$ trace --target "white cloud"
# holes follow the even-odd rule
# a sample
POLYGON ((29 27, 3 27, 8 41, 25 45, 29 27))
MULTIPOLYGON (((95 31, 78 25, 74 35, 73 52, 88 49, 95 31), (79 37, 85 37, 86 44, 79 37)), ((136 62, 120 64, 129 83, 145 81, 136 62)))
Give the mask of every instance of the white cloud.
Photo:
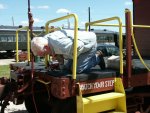
MULTIPOLYGON (((44 21, 37 18, 34 18, 34 23, 32 24, 35 24, 43 22, 44 21)), ((28 21, 21 21, 21 25, 28 26, 28 21)))
POLYGON ((45 5, 43 6, 39 6, 36 8, 41 9, 49 9, 49 6, 45 5))
POLYGON ((28 26, 28 21, 21 21, 21 25, 26 26, 28 26))
POLYGON ((66 9, 60 8, 62 9, 59 9, 55 12, 58 13, 68 13, 72 12, 66 9))
POLYGON ((49 6, 45 5, 41 6, 31 6, 31 9, 49 9, 49 6))
POLYGON ((40 23, 44 21, 38 18, 34 18, 34 22, 36 23, 40 23))
POLYGON ((5 9, 5 6, 2 4, 0 4, 0 9, 5 9))
POLYGON ((85 23, 88 21, 81 21, 79 25, 79 28, 81 28, 85 29, 85 23))
POLYGON ((126 0, 125 5, 129 6, 127 5, 132 5, 132 2, 131 1, 127 1, 126 0))
POLYGON ((81 24, 83 26, 85 26, 85 23, 87 23, 82 21, 81 24))
POLYGON ((35 7, 34 6, 30 6, 31 9, 35 9, 35 7))

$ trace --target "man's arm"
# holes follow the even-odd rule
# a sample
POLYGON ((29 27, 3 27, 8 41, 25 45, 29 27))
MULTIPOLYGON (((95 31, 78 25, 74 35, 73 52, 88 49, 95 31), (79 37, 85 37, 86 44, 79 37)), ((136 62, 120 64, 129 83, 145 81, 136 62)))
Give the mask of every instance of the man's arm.
POLYGON ((63 64, 62 65, 64 64, 64 59, 63 55, 57 54, 56 53, 55 59, 58 60, 59 64, 63 64))

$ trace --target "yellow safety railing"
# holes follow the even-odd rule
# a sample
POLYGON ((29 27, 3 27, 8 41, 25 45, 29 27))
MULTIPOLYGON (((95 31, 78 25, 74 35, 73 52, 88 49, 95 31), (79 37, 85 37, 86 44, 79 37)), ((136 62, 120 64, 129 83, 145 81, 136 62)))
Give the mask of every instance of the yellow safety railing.
POLYGON ((138 49, 135 39, 133 29, 134 27, 141 28, 150 28, 150 26, 146 25, 133 25, 132 20, 132 18, 130 10, 125 10, 129 12, 130 12, 130 16, 131 26, 130 25, 131 29, 131 33, 134 46, 138 56, 141 62, 149 72, 150 70, 150 69, 144 61, 138 49))
MULTIPOLYGON (((112 27, 119 27, 119 25, 117 24, 107 24, 97 23, 92 25, 93 26, 99 26, 112 27)), ((122 27, 127 27, 124 25, 122 25, 122 27)))
POLYGON ((20 28, 16 30, 16 62, 20 61, 19 60, 18 55, 18 37, 19 31, 23 30, 27 30, 27 49, 28 57, 28 61, 30 61, 30 41, 29 28, 30 27, 27 26, 20 28))
MULTIPOLYGON (((96 24, 91 25, 94 26, 102 26, 115 27, 119 27, 119 25, 117 24, 104 24, 98 23, 96 24)), ((138 28, 150 28, 150 26, 146 25, 134 25, 130 26, 132 27, 135 28, 133 27, 138 28)), ((124 25, 122 25, 122 27, 127 27, 124 25)))
POLYGON ((78 16, 75 14, 69 14, 69 15, 54 19, 47 22, 46 23, 45 25, 46 33, 49 33, 49 25, 52 23, 67 19, 72 18, 74 18, 74 46, 73 49, 74 47, 73 52, 74 52, 73 59, 73 79, 76 79, 76 74, 77 60, 77 44, 78 36, 77 38, 78 34, 78 16))
POLYGON ((119 27, 119 44, 120 58, 120 73, 122 76, 123 72, 123 46, 122 31, 122 27, 123 27, 121 19, 118 17, 110 17, 112 18, 108 18, 100 20, 95 21, 88 23, 85 24, 85 29, 88 30, 88 26, 112 26, 119 27), (109 24, 111 25, 107 24, 106 25, 104 24, 99 24, 101 23, 111 21, 113 21, 116 20, 118 21, 118 25, 114 24, 109 24))
MULTIPOLYGON (((141 62, 146 68, 149 72, 150 70, 150 69, 144 61, 143 58, 142 58, 137 46, 134 35, 133 28, 150 28, 150 26, 148 25, 133 25, 133 24, 130 26, 132 31, 131 30, 132 35, 131 33, 132 37, 133 43, 138 56, 139 56, 139 58, 141 62)), ((93 23, 92 26, 101 26, 114 27, 118 27, 121 25, 115 24, 107 24, 97 23, 93 23)), ((125 10, 130 12, 130 14, 132 13, 130 11, 130 10, 125 10)), ((132 22, 132 18, 131 18, 130 18, 131 23, 132 22)), ((127 27, 124 25, 122 25, 122 27, 127 27)), ((130 15, 130 17, 132 17, 131 15, 130 15)))

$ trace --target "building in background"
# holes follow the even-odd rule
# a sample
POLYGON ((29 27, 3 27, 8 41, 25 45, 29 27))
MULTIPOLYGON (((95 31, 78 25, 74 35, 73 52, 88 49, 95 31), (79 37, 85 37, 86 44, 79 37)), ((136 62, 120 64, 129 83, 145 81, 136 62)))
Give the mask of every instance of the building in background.
MULTIPOLYGON (((15 50, 16 48, 16 30, 20 28, 17 26, 0 26, 0 51, 5 51, 9 52, 15 50)), ((112 44, 118 46, 118 33, 114 31, 110 31, 105 29, 103 30, 96 30, 92 29, 92 31, 96 33, 98 45, 100 43, 105 43, 112 44)), ((26 30, 21 30, 19 33, 19 50, 26 50, 27 48, 27 42, 26 44, 27 38, 27 34, 26 30)), ((45 34, 45 33, 44 29, 41 29, 41 27, 34 27, 33 30, 34 33, 38 35, 38 34, 42 33, 41 36, 45 34)), ((84 29, 79 29, 82 30, 84 29)))
MULTIPOLYGON (((0 26, 0 51, 5 51, 9 52, 15 50, 16 48, 16 30, 20 28, 17 26, 0 26)), ((23 30, 22 29, 19 33, 18 39, 19 43, 19 49, 22 50, 26 50, 27 48, 27 31, 23 30)), ((35 34, 39 34, 44 30, 40 28, 42 27, 34 27, 33 30, 35 34)))

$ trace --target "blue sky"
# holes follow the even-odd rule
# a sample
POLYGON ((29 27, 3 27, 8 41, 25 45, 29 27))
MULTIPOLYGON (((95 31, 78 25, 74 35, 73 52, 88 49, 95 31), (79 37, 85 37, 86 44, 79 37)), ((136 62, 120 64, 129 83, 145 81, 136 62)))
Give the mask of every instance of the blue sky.
MULTIPOLYGON (((125 8, 131 9, 132 11, 132 0, 30 0, 31 2, 31 10, 33 15, 34 21, 34 26, 44 26, 46 22, 46 21, 63 16, 67 14, 68 13, 75 13, 78 15, 79 19, 79 26, 80 28, 84 28, 84 23, 88 21, 88 7, 90 7, 91 11, 91 21, 93 21, 110 17, 115 16, 119 16, 122 20, 123 24, 124 22, 124 14, 125 8)), ((14 20, 14 24, 15 26, 22 25, 28 25, 28 17, 27 13, 28 7, 28 0, 0 0, 0 25, 13 25, 13 21, 11 20, 14 20)), ((58 23, 53 24, 55 25, 58 26, 67 26, 67 22, 66 20, 58 23)), ((70 21, 70 23, 72 23, 72 20, 68 20, 70 21)), ((73 25, 71 24, 71 28, 73 25)))

